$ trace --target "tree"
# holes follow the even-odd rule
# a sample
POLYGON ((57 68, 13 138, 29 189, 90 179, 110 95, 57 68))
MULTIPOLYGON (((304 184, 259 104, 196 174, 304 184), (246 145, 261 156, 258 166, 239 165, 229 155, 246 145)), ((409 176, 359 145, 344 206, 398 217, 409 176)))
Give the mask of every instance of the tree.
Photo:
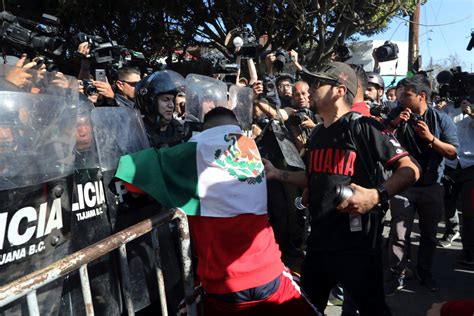
POLYGON ((369 35, 380 31, 385 28, 393 15, 411 12, 415 6, 412 0, 398 1, 366 0, 290 0, 286 1, 258 0, 244 0, 238 1, 226 0, 216 1, 208 0, 178 1, 173 7, 167 9, 176 27, 194 35, 189 38, 193 41, 207 42, 226 54, 228 50, 223 43, 228 32, 240 26, 249 26, 258 38, 262 35, 267 34, 269 39, 263 50, 270 45, 274 48, 281 47, 285 49, 296 49, 303 53, 312 52, 307 64, 316 64, 330 57, 335 45, 342 43, 348 38, 356 34, 369 35))
POLYGON ((129 48, 143 52, 149 57, 155 54, 169 56, 178 48, 184 48, 195 45, 215 47, 228 57, 232 53, 225 45, 226 34, 238 27, 245 26, 251 29, 258 38, 266 33, 269 40, 260 52, 272 46, 272 48, 296 49, 302 55, 307 55, 306 64, 313 65, 328 59, 336 45, 357 34, 369 35, 383 30, 394 15, 406 14, 412 11, 415 5, 413 0, 388 1, 384 0, 189 0, 180 0, 161 2, 150 0, 135 1, 107 0, 102 1, 92 0, 6 0, 6 9, 16 15, 38 21, 43 11, 60 17, 65 36, 71 50, 77 45, 72 39, 78 31, 99 35, 105 38, 112 39, 129 48))

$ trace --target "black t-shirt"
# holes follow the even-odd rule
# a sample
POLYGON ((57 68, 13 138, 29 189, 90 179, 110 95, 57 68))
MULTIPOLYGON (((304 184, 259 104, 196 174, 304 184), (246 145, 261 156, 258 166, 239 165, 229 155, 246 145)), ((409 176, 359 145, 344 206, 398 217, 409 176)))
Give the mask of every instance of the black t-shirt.
MULTIPOLYGON (((391 133, 386 131, 383 125, 369 117, 361 117, 356 113, 349 112, 327 128, 322 125, 316 127, 308 144, 307 169, 309 180, 309 206, 311 218, 311 234, 308 240, 308 248, 316 250, 346 250, 369 249, 372 244, 372 237, 371 230, 374 226, 368 227, 368 214, 362 215, 363 227, 362 232, 350 232, 349 215, 337 210, 334 200, 336 196, 336 184, 348 185, 353 183, 366 187, 374 187, 369 179, 368 172, 360 161, 372 157, 372 161, 378 161, 389 170, 391 164, 400 158, 408 155, 391 133), (353 141, 353 137, 365 137, 371 151, 367 153, 360 153, 353 141), (360 133, 350 133, 350 121, 356 117, 359 119, 361 129, 360 133)), ((363 140, 357 139, 357 143, 361 147, 363 140)))

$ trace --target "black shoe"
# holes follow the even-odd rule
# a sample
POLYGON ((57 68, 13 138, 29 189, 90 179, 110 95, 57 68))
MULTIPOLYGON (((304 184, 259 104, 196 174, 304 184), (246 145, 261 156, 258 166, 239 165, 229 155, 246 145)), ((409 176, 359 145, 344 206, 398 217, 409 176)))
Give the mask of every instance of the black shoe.
POLYGON ((449 234, 444 236, 443 237, 438 243, 441 247, 446 248, 451 246, 454 241, 460 238, 460 234, 459 231, 457 231, 453 234, 449 234))
POLYGON ((439 289, 439 288, 436 281, 430 276, 421 276, 419 272, 417 270, 416 274, 416 278, 420 281, 420 284, 428 289, 429 291, 434 292, 438 291, 439 289))
POLYGON ((472 251, 464 251, 464 252, 463 256, 461 260, 459 260, 459 263, 465 265, 474 266, 474 256, 472 251))
POLYGON ((385 281, 384 286, 384 290, 385 296, 391 296, 395 295, 396 291, 404 288, 406 284, 405 283, 405 274, 403 273, 398 273, 392 272, 392 273, 389 279, 385 281))
POLYGON ((432 292, 435 292, 439 290, 439 288, 436 281, 432 278, 426 278, 421 280, 420 279, 420 284, 424 286, 429 290, 432 292))

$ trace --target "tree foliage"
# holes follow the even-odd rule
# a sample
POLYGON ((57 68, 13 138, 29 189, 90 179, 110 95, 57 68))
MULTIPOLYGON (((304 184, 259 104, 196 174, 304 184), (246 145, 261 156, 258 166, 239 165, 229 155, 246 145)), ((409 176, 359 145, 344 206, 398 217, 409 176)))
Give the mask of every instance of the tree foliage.
POLYGON ((139 1, 105 0, 6 0, 6 9, 16 15, 32 19, 37 21, 43 12, 55 15, 61 19, 65 37, 70 40, 77 31, 95 34, 115 40, 119 43, 135 50, 142 51, 149 56, 154 54, 169 55, 176 49, 198 45, 215 47, 225 54, 229 55, 229 48, 225 46, 226 33, 238 27, 247 25, 257 37, 267 34, 269 39, 267 46, 274 48, 295 49, 302 54, 308 55, 307 64, 316 64, 329 57, 335 45, 357 34, 371 35, 384 29, 394 15, 405 15, 411 12, 416 4, 416 0, 257 0, 185 0, 163 1, 143 0, 139 1))

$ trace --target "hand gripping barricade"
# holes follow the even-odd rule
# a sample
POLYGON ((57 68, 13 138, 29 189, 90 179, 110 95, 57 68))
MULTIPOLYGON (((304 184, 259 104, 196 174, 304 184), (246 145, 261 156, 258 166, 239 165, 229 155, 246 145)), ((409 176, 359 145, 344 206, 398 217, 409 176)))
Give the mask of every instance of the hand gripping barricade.
MULTIPOLYGON (((92 111, 92 119, 94 134, 97 144, 100 166, 104 181, 109 212, 114 232, 119 231, 142 220, 156 215, 161 208, 159 204, 147 196, 137 195, 127 192, 122 181, 113 181, 120 157, 126 154, 135 152, 149 147, 143 123, 138 112, 133 110, 122 108, 98 108, 92 111)), ((150 236, 146 235, 135 240, 127 245, 127 260, 130 271, 130 300, 132 301, 134 310, 138 311, 152 304, 157 302, 160 294, 157 287, 157 276, 153 269, 155 258, 154 250, 150 236)), ((169 304, 168 308, 171 312, 178 304, 182 291, 180 281, 181 277, 178 253, 178 238, 172 238, 176 233, 172 234, 168 225, 164 225, 157 229, 160 242, 163 246, 160 252, 160 263, 163 267, 164 278, 169 304)))
MULTIPOLYGON (((72 184, 74 168, 74 155, 77 94, 76 79, 51 73, 42 73, 32 70, 0 65, 0 287, 29 273, 46 266, 70 253, 70 221, 72 184)), ((41 315, 54 315, 58 313, 62 284, 61 279, 37 291, 38 310, 41 315)), ((0 315, 28 315, 27 299, 23 298, 6 305, 0 305, 0 315)))
MULTIPOLYGON (((95 106, 85 96, 81 95, 78 104, 77 127, 75 134, 76 138, 76 148, 74 180, 71 220, 71 243, 72 251, 78 251, 112 235, 112 229, 107 208, 103 178, 99 165, 98 153, 94 139, 91 118, 91 113, 95 106)), ((111 255, 105 255, 89 265, 88 271, 92 297, 95 312, 101 315, 120 315, 120 287, 117 267, 115 258, 111 255)), ((85 308, 79 273, 75 272, 67 276, 64 281, 60 315, 85 315, 85 308)))

